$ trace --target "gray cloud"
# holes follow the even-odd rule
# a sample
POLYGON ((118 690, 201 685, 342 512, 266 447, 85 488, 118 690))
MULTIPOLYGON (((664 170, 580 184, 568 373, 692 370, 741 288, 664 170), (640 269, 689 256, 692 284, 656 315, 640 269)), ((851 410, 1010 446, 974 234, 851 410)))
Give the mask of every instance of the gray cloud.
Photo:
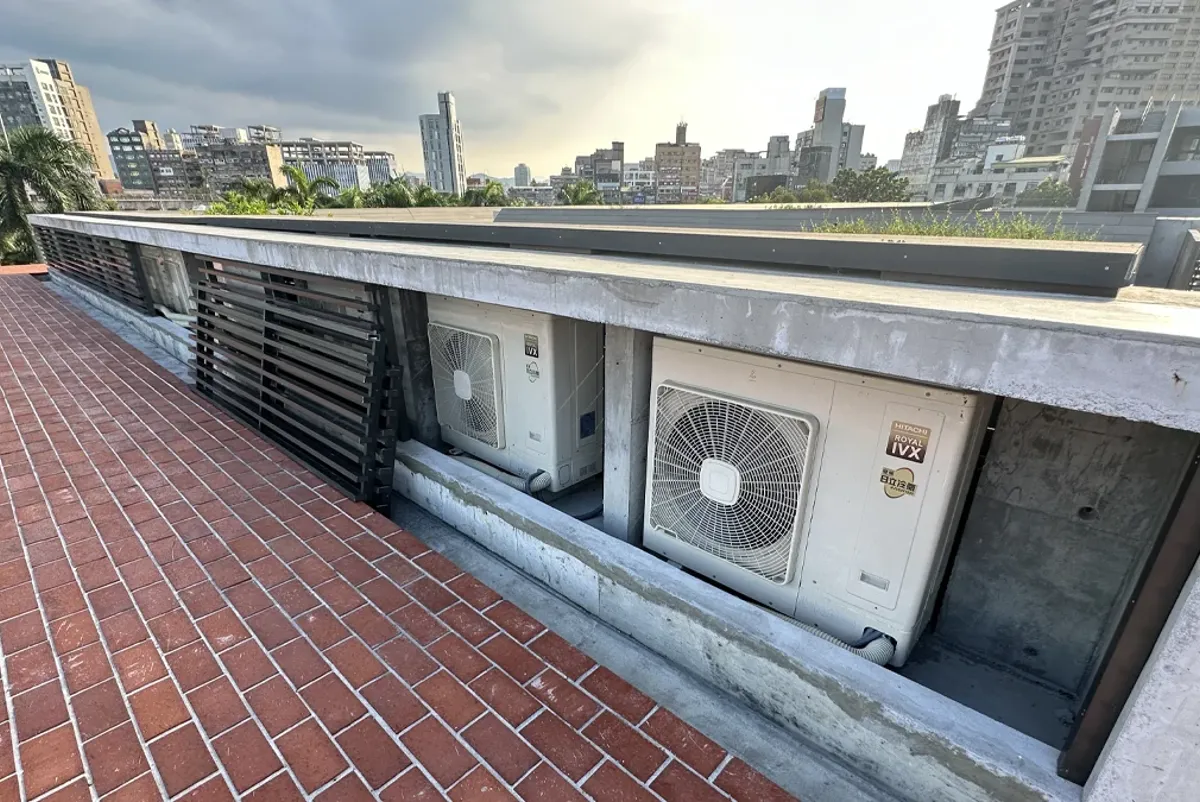
POLYGON ((451 88, 457 95, 464 129, 503 141, 568 113, 571 107, 602 91, 609 78, 663 34, 662 16, 636 0, 581 2, 558 0, 254 0, 8 0, 0 27, 0 60, 53 56, 70 62, 82 82, 90 86, 105 129, 145 116, 176 128, 203 121, 235 126, 258 122, 280 125, 288 135, 353 133, 384 143, 416 135, 416 115, 435 110, 435 91, 451 88))

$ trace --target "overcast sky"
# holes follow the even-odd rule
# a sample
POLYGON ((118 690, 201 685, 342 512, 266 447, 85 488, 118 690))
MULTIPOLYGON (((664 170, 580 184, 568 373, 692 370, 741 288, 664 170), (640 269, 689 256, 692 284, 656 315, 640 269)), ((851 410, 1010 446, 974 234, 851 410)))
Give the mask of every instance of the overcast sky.
POLYGON ((922 126, 925 108, 944 92, 956 95, 966 110, 979 98, 996 0, 520 0, 6 0, 0 13, 0 63, 34 57, 67 59, 80 82, 90 87, 105 132, 143 117, 182 130, 194 123, 279 125, 287 137, 349 138, 395 152, 402 168, 423 172, 417 115, 436 111, 436 91, 450 89, 456 94, 467 170, 511 177, 515 163, 527 162, 537 177, 555 173, 577 155, 622 139, 628 160, 653 155, 654 142, 672 139, 676 121, 687 120, 690 141, 701 142, 705 156, 725 147, 764 150, 771 134, 794 134, 810 126, 816 93, 829 86, 847 87, 847 120, 867 126, 864 148, 884 160, 899 157, 906 131, 922 126))

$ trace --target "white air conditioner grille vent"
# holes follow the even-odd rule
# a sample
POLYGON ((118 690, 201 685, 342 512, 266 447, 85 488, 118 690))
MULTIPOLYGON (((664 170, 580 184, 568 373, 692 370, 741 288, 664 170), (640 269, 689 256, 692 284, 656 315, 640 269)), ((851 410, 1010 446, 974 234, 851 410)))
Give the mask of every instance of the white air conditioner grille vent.
POLYGON ((658 388, 650 518, 651 525, 701 550, 781 584, 789 581, 805 490, 809 445, 816 426, 816 420, 664 384, 658 388))
POLYGON ((496 337, 433 323, 428 326, 438 422, 455 431, 495 448, 505 448, 500 395, 499 343, 496 337))

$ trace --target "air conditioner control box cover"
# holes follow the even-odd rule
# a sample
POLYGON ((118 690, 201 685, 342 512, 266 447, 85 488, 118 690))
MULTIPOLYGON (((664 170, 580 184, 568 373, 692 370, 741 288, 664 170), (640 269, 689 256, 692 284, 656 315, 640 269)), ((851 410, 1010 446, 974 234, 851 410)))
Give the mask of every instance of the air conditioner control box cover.
MULTIPOLYGON (((785 614, 848 641, 857 641, 867 627, 877 629, 898 641, 893 664, 902 665, 929 619, 990 412, 993 398, 661 338, 654 340, 644 546, 785 614), (660 403, 679 389, 796 418, 808 432, 806 472, 794 521, 785 526, 790 543, 788 573, 770 578, 719 556, 660 526, 671 516, 655 514, 655 486, 657 449, 669 432, 659 431, 660 403)), ((708 476, 717 471, 716 490, 697 488, 698 504, 725 505, 739 493, 754 495, 745 478, 729 478, 721 456, 698 444, 694 458, 708 476)), ((664 493, 679 493, 677 481, 665 491, 661 482, 670 464, 660 462, 659 504, 672 500, 664 493)))
MULTIPOLYGON (((488 337, 498 349, 498 420, 499 447, 482 443, 440 421, 443 440, 484 461, 515 475, 527 477, 540 470, 552 476, 551 490, 558 491, 601 472, 603 448, 603 325, 535 312, 434 295, 428 295, 428 316, 430 327, 445 326, 488 337)), ((452 378, 446 388, 437 382, 437 359, 431 335, 431 359, 434 363, 435 389, 439 410, 445 401, 443 395, 456 393, 454 382, 462 383, 462 377, 452 378)))

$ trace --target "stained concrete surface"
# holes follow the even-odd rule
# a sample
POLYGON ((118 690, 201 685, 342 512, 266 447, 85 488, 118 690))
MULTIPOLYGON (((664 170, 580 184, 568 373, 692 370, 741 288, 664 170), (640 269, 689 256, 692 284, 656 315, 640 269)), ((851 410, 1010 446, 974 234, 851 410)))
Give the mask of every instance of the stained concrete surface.
POLYGON ((970 509, 936 628, 941 639, 1001 665, 1028 674, 1075 697, 1086 689, 1178 488, 1179 480, 1197 445, 1196 435, 1149 425, 1010 400, 1004 403, 979 485, 970 509))

